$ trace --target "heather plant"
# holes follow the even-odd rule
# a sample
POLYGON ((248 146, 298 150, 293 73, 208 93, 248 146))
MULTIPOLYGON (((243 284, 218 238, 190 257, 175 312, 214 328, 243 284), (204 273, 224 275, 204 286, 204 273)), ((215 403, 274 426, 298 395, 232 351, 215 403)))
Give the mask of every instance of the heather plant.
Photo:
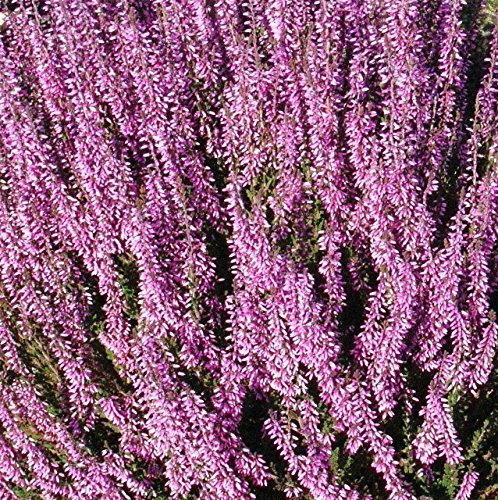
POLYGON ((495 0, 343 0, 329 1, 217 0, 24 0, 0 3, 0 496, 6 499, 246 499, 498 499, 498 323, 498 24, 495 0))

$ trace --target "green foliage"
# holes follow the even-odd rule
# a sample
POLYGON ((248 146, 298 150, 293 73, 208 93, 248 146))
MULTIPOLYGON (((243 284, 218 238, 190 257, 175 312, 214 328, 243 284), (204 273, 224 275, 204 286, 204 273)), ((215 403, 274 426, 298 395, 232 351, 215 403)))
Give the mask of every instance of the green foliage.
POLYGON ((22 488, 18 486, 11 486, 11 491, 15 494, 17 498, 21 499, 32 500, 43 500, 43 496, 42 496, 38 493, 32 490, 28 490, 24 488, 22 488))
POLYGON ((52 416, 62 417, 64 413, 60 394, 60 390, 62 382, 61 376, 56 362, 53 358, 46 344, 41 337, 34 336, 29 339, 19 337, 18 342, 20 347, 18 351, 21 359, 29 371, 34 377, 34 385, 37 390, 42 396, 44 400, 48 405, 48 411, 52 416))
POLYGON ((135 259, 130 254, 122 254, 114 256, 114 261, 118 269, 118 281, 122 291, 125 303, 125 314, 133 326, 137 326, 138 318, 140 313, 139 294, 140 273, 135 259))

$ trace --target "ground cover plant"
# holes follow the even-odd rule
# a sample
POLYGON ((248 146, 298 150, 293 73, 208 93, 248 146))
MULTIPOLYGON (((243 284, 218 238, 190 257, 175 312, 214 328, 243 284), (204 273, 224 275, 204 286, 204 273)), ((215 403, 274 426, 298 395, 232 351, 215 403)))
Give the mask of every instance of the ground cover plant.
POLYGON ((461 0, 25 0, 0 3, 0 498, 59 499, 445 499, 498 498, 498 380, 496 311, 498 307, 498 32, 495 1, 461 0))

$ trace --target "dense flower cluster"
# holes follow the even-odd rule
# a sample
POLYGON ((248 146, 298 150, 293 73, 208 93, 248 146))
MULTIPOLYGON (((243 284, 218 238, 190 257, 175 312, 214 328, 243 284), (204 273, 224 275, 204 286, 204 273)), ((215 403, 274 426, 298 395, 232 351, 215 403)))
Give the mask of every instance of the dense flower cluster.
POLYGON ((498 33, 485 2, 456 0, 95 0, 23 0, 0 3, 0 499, 194 498, 413 499, 421 497, 468 499, 483 484, 480 447, 490 423, 461 413, 494 397, 490 384, 498 338, 496 317, 498 281, 498 33))

